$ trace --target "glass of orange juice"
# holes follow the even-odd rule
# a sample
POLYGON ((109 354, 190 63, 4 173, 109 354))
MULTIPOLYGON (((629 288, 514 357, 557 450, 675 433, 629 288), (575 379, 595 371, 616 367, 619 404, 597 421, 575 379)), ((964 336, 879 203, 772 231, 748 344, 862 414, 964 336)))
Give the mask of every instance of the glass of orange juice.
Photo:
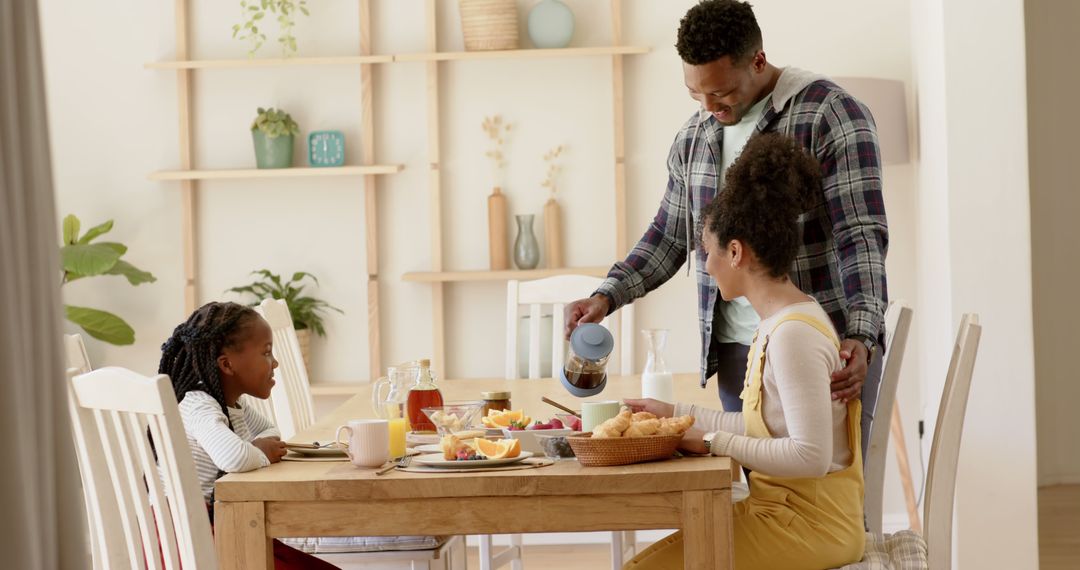
POLYGON ((406 418, 402 417, 397 417, 388 420, 389 434, 389 453, 392 458, 399 458, 405 455, 406 451, 406 435, 407 427, 406 418))

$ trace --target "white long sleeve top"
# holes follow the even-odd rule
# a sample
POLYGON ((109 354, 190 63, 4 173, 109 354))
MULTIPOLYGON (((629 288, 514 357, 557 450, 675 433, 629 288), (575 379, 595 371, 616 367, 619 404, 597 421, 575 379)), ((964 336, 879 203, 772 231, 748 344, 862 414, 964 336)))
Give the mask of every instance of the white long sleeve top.
MULTIPOLYGON (((823 323, 831 323, 829 317, 815 301, 789 305, 761 322, 759 336, 771 330, 763 379, 762 416, 773 438, 758 438, 745 436, 745 425, 742 413, 717 411, 684 403, 676 404, 675 415, 694 415, 697 428, 717 432, 711 447, 713 454, 728 456, 755 471, 779 477, 817 477, 848 467, 853 459, 847 436, 847 405, 831 399, 831 373, 843 367, 838 351, 832 341, 810 325, 797 321, 785 322, 774 331, 774 325, 788 313, 803 313, 818 319, 823 323)), ((755 344, 753 360, 760 358, 760 346, 755 344)))
POLYGON ((259 414, 253 407, 240 404, 235 408, 229 407, 229 418, 232 422, 232 430, 218 402, 206 392, 194 391, 187 393, 178 406, 194 461, 204 499, 210 501, 219 470, 228 473, 249 471, 270 465, 269 460, 263 452, 250 442, 256 439, 267 437, 280 437, 280 433, 271 421, 259 414))

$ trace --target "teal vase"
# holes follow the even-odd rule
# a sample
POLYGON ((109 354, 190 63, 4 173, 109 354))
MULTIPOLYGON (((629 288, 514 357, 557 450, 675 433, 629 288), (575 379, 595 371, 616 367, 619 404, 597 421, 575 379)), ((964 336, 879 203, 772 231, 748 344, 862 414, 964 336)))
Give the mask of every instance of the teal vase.
POLYGON ((518 268, 524 270, 528 270, 536 268, 539 262, 540 253, 538 243, 533 232, 533 215, 515 215, 518 227, 517 235, 514 246, 514 261, 518 268))
POLYGON ((253 129, 252 133, 256 158, 257 169, 266 169, 289 168, 293 166, 293 150, 294 136, 290 134, 272 138, 268 137, 260 129, 253 129))
POLYGON ((572 38, 574 30, 574 14, 561 0, 542 0, 531 9, 528 19, 528 32, 534 46, 538 48, 563 48, 568 46, 572 38))

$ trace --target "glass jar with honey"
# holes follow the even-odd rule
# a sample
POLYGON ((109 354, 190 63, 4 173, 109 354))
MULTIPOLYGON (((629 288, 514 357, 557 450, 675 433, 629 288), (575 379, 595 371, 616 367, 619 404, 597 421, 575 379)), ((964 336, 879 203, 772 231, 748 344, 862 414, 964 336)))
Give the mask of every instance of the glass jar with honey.
POLYGON ((512 409, 511 404, 511 393, 508 391, 492 391, 488 392, 482 392, 481 396, 484 402, 484 406, 481 412, 482 417, 487 417, 490 410, 502 411, 512 409))

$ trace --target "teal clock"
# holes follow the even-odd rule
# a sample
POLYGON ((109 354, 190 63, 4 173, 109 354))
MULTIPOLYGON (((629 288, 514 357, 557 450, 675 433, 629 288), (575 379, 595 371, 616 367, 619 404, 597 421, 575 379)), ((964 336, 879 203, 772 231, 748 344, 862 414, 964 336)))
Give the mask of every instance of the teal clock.
POLYGON ((342 166, 344 162, 344 155, 345 147, 344 134, 340 131, 315 131, 310 134, 308 139, 309 157, 309 164, 314 167, 325 167, 342 166))

